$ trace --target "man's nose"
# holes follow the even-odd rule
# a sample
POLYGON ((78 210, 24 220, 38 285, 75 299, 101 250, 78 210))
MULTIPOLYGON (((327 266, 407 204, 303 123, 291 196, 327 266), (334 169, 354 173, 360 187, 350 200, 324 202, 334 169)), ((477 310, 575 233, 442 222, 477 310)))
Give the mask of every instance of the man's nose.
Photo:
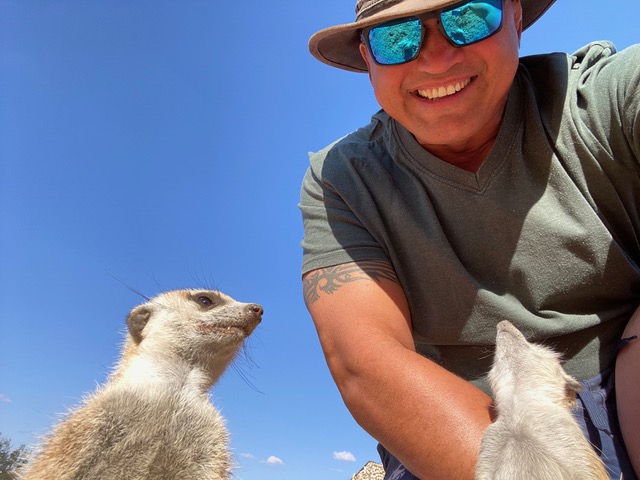
POLYGON ((455 47, 448 41, 438 27, 438 20, 434 19, 430 19, 425 24, 425 37, 423 41, 422 47, 417 59, 422 70, 427 71, 434 74, 446 72, 455 64, 461 62, 464 57, 463 49, 455 47))

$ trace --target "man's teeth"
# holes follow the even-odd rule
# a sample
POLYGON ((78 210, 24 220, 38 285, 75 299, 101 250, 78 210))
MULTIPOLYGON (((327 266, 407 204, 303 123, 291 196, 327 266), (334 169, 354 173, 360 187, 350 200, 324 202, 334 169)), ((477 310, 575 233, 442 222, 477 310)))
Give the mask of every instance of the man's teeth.
POLYGON ((459 82, 451 85, 443 86, 421 90, 418 90, 418 95, 431 100, 451 95, 463 89, 470 83, 470 79, 467 79, 462 82, 459 82))

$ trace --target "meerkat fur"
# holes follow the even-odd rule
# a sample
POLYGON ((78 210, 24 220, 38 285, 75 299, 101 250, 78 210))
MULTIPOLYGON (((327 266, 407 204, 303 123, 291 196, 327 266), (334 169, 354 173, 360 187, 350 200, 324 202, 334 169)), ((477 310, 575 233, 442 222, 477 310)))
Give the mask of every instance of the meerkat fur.
POLYGON ((588 441, 571 413, 571 408, 575 405, 577 392, 581 390, 581 384, 563 370, 559 354, 545 346, 528 342, 521 332, 508 321, 501 321, 497 327, 496 350, 493 365, 488 377, 493 392, 496 420, 487 429, 482 440, 475 480, 610 480, 603 463, 588 441))
POLYGON ((164 293, 131 311, 127 318, 128 331, 120 360, 104 385, 100 387, 62 421, 45 440, 33 459, 19 473, 19 478, 25 480, 161 480, 177 479, 226 480, 231 476, 232 461, 228 445, 228 435, 223 418, 210 401, 208 392, 232 360, 244 339, 249 336, 261 320, 262 309, 259 305, 241 303, 219 292, 204 290, 177 290, 164 293))

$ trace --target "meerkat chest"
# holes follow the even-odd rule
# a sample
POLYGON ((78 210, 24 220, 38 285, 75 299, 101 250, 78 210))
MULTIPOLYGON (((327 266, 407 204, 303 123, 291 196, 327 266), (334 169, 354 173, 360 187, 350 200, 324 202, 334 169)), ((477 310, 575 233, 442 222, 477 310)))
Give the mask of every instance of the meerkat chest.
POLYGON ((192 389, 178 388, 174 385, 156 384, 141 388, 139 384, 133 388, 126 384, 106 390, 95 398, 91 407, 95 434, 100 437, 127 439, 122 445, 139 445, 149 451, 163 451, 165 456, 172 456, 170 449, 176 438, 189 439, 189 443, 198 444, 196 448, 201 455, 212 454, 226 444, 227 433, 221 415, 205 395, 195 393, 192 389))

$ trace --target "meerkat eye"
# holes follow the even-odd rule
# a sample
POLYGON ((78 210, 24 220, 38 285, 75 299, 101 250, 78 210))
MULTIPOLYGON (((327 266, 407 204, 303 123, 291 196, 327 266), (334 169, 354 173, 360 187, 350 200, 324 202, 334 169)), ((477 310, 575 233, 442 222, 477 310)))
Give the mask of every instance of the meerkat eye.
POLYGON ((200 305, 204 307, 208 307, 212 306, 214 302, 213 301, 212 299, 206 296, 202 295, 195 297, 195 301, 200 305))

